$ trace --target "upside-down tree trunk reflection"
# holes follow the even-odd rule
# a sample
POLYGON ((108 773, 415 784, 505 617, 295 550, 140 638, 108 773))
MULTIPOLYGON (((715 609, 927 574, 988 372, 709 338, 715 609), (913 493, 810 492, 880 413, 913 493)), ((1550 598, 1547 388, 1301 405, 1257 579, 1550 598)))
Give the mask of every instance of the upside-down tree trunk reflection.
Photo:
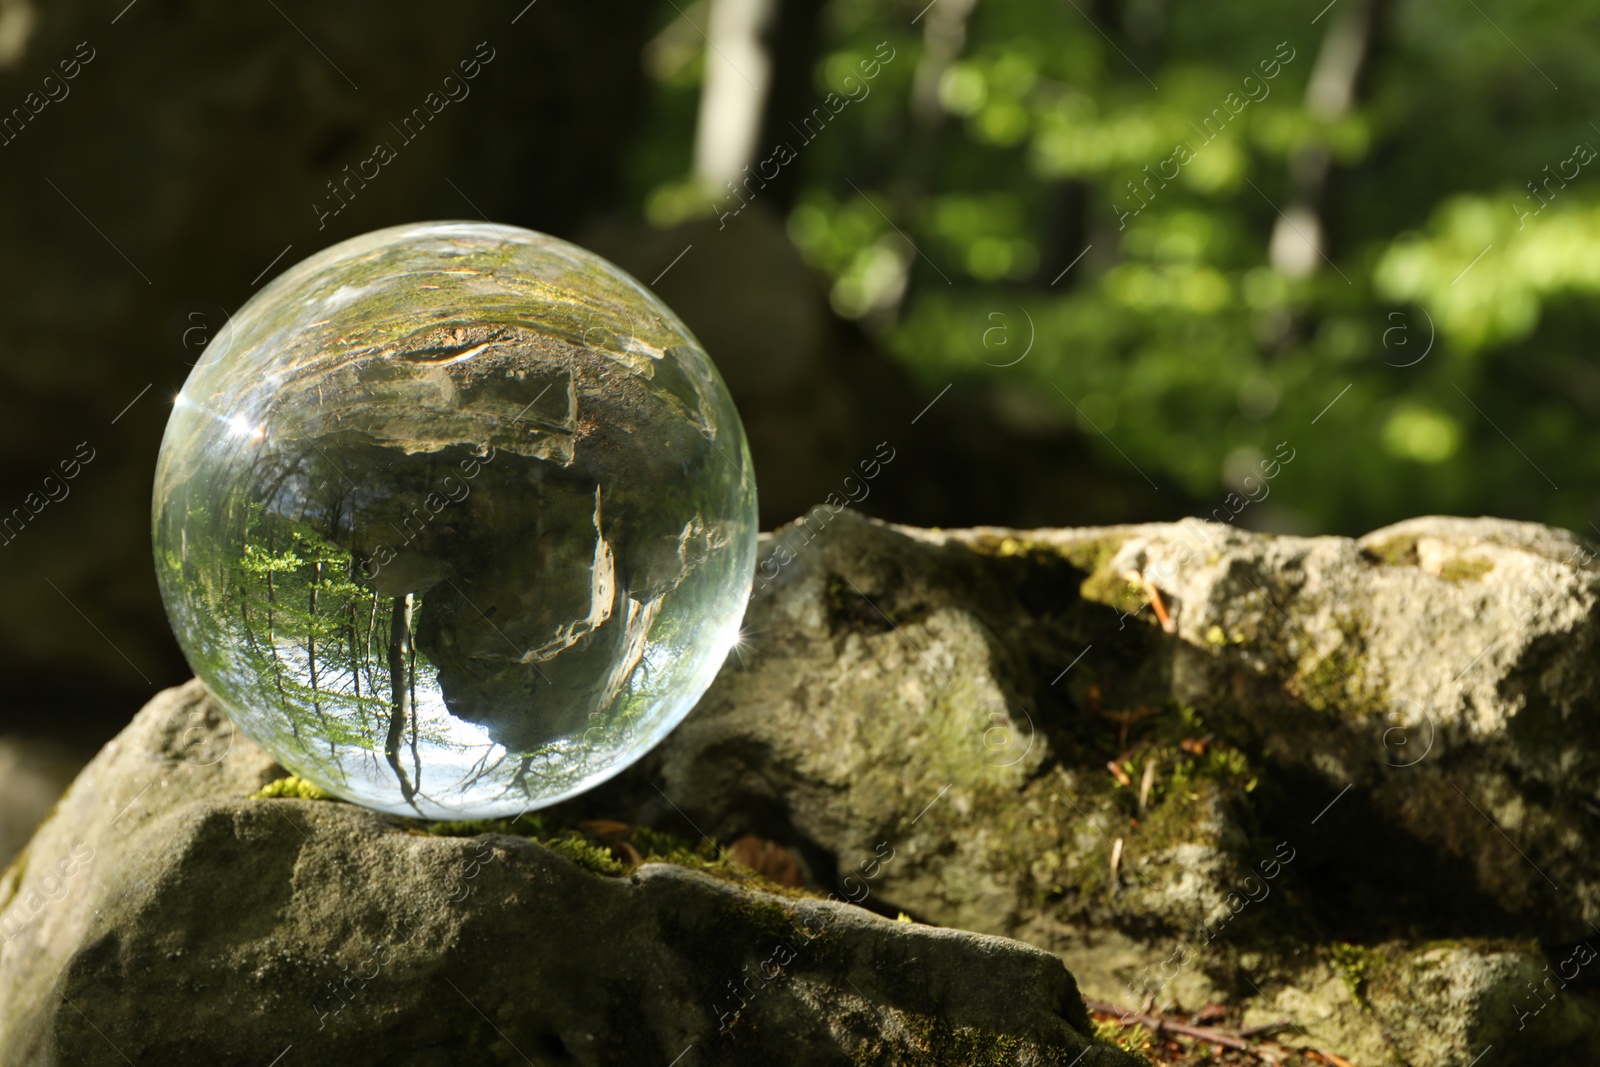
MULTIPOLYGON (((307 660, 313 710, 319 720, 324 720, 318 677, 316 624, 318 611, 318 594, 322 579, 323 561, 315 560, 312 565, 312 581, 310 586, 308 609, 310 620, 307 630, 306 644, 307 660)), ((327 740, 330 758, 336 757, 336 747, 331 736, 327 740)))
POLYGON ((399 782, 404 801, 414 807, 415 788, 405 773, 399 758, 400 746, 404 738, 408 718, 412 713, 412 631, 413 593, 393 598, 388 656, 391 690, 391 710, 385 745, 385 755, 399 782))
MULTIPOLYGON (((266 644, 272 658, 274 677, 281 705, 286 711, 290 703, 284 688, 282 663, 278 654, 276 636, 276 591, 274 571, 272 564, 276 548, 276 527, 268 523, 269 534, 265 575, 267 595, 266 600, 266 644)), ((291 716, 290 721, 293 734, 298 742, 300 738, 298 721, 291 716)))

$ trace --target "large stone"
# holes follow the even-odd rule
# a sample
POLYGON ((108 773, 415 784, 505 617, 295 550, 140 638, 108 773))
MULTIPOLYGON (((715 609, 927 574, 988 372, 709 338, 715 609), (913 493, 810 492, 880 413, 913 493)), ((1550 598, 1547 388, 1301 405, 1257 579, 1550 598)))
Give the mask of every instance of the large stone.
POLYGON ((766 538, 744 646, 690 718, 643 765, 580 803, 672 826, 684 818, 722 840, 752 831, 798 849, 819 881, 934 923, 1021 938, 1061 954, 1091 998, 1134 1004, 1146 996, 1195 1008, 1216 999, 1295 1018, 1303 1030, 1286 1038, 1442 1066, 1473 1042, 1539 1063, 1576 1041, 1600 1042, 1600 1016, 1579 978, 1561 993, 1561 1022, 1521 1031, 1512 999, 1532 1010, 1525 979, 1567 960, 1600 920, 1600 865, 1589 846, 1600 834, 1596 690, 1597 574, 1591 547, 1564 531, 1497 520, 1417 519, 1360 539, 1271 537, 1200 522, 1078 530, 922 530, 884 525, 825 508, 766 538), (1380 952, 1389 979, 1356 996, 1340 975, 1350 941, 1380 952), (1402 1009, 1419 990, 1438 989, 1437 1009, 1406 1022, 1402 1009))
POLYGON ((1466 1067, 1471 1064, 1583 1065, 1592 1063, 1596 1037, 1600 1032, 1600 1008, 1592 997, 1568 989, 1563 976, 1576 977, 1595 957, 1590 949, 1549 962, 1536 944, 1480 941, 1442 941, 1416 944, 1384 943, 1366 949, 1343 944, 1318 954, 1316 963, 1293 962, 1276 982, 1262 982, 1273 994, 1254 997, 1244 1015, 1245 1024, 1262 1025, 1290 1018, 1296 1025, 1283 1039, 1310 1038, 1315 1046, 1334 1049, 1360 1065, 1401 1063, 1413 1067, 1466 1067))
POLYGON ((773 893, 668 864, 645 864, 614 878, 532 841, 511 835, 439 836, 410 823, 336 801, 251 798, 283 771, 223 719, 197 682, 159 695, 87 768, 0 884, 0 1062, 8 1064, 234 1063, 449 1064, 1079 1064, 1083 1067, 1136 1067, 1128 1054, 1084 1036, 1090 1022, 1072 979, 1056 957, 1013 941, 883 919, 848 904, 773 893))

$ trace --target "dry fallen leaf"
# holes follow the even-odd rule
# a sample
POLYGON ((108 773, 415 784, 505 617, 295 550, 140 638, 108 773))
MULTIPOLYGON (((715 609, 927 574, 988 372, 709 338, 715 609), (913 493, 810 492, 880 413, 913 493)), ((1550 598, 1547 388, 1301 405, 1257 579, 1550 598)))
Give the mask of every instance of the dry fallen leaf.
POLYGON ((726 850, 727 857, 733 862, 780 885, 797 888, 804 887, 798 864, 792 852, 777 843, 751 835, 746 835, 734 841, 726 850))

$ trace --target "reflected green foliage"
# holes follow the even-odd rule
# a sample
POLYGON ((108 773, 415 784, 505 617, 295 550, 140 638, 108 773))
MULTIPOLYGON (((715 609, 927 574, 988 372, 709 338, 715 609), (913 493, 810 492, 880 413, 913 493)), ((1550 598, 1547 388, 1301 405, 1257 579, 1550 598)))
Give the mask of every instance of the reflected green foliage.
MULTIPOLYGON (((1593 104, 1600 81, 1600 8, 1507 0, 1200 5, 1154 0, 1070 4, 1054 0, 939 1, 834 0, 823 8, 822 50, 813 63, 816 93, 849 92, 852 73, 886 41, 897 55, 814 142, 794 142, 798 157, 778 180, 795 183, 787 228, 805 259, 829 281, 835 311, 860 321, 934 388, 949 380, 1022 391, 1092 437, 1107 470, 1138 478, 1117 450, 1203 514, 1244 485, 1244 473, 1286 439, 1301 457, 1241 523, 1351 533, 1420 512, 1491 513, 1538 519, 1589 532, 1600 429, 1600 369, 1592 355, 1600 272, 1600 131, 1593 104)), ((651 53, 659 119, 636 154, 641 208, 659 223, 708 210, 684 180, 693 120, 703 58, 673 8, 662 7, 662 33, 651 53)))

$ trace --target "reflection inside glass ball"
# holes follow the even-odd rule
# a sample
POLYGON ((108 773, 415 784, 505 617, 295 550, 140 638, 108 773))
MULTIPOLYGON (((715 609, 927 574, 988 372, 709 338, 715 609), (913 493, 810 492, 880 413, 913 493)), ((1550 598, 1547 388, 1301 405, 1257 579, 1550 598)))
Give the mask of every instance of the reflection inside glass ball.
POLYGON ((756 538, 755 492, 742 426, 711 360, 666 306, 616 267, 573 245, 522 229, 488 224, 432 223, 381 230, 335 246, 293 267, 246 304, 207 349, 176 399, 158 462, 153 508, 154 553, 167 610, 190 663, 240 727, 287 768, 338 795, 385 811, 438 818, 512 815, 580 792, 636 761, 690 711, 732 646, 750 589, 756 538))

